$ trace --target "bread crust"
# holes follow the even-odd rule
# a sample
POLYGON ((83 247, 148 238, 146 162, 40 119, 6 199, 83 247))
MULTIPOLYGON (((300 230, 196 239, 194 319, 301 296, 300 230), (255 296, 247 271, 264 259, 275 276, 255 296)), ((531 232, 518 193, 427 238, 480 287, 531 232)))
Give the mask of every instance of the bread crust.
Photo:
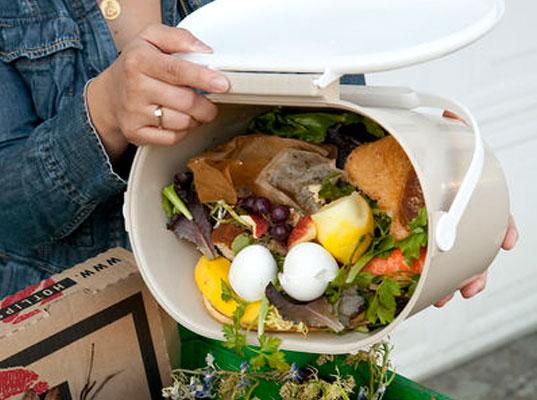
POLYGON ((380 209, 388 214, 392 219, 391 234, 399 241, 409 236, 408 222, 416 216, 420 208, 424 206, 423 194, 416 173, 405 152, 396 140, 391 136, 386 137, 371 143, 361 145, 352 151, 345 164, 345 176, 348 181, 372 199, 376 200, 380 209))

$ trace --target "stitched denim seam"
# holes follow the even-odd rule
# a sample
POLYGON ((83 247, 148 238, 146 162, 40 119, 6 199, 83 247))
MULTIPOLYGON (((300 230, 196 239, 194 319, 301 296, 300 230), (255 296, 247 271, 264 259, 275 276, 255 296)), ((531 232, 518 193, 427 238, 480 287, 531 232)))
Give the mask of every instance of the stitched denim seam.
POLYGON ((60 239, 62 239, 71 234, 94 210, 97 204, 95 201, 90 201, 76 213, 75 217, 71 220, 70 220, 68 224, 64 225, 60 231, 52 237, 50 241, 45 242, 45 244, 54 242, 60 239))
POLYGON ((22 263, 26 266, 31 268, 35 268, 43 272, 51 274, 56 274, 63 269, 49 262, 48 262, 29 256, 20 255, 16 252, 10 251, 0 250, 0 258, 2 258, 8 262, 22 263))
MULTIPOLYGON (((76 214, 74 218, 65 225, 46 243, 53 242, 68 235, 79 226, 95 208, 97 204, 96 200, 87 198, 83 193, 77 192, 75 186, 70 182, 68 178, 58 167, 58 163, 54 158, 51 150, 52 142, 52 135, 43 135, 50 137, 46 142, 43 138, 43 143, 39 146, 39 150, 44 160, 52 179, 57 182, 60 189, 62 190, 80 206, 80 210, 76 214)), ((86 94, 89 81, 85 85, 83 95, 83 107, 79 107, 86 134, 89 129, 99 148, 99 153, 101 158, 107 165, 111 174, 122 183, 126 183, 123 179, 113 171, 111 163, 102 143, 99 138, 97 133, 90 120, 87 110, 86 94)))
POLYGON ((18 57, 22 57, 26 56, 30 58, 35 57, 40 57, 48 54, 54 51, 59 50, 67 49, 69 44, 80 44, 77 46, 73 46, 76 48, 81 48, 80 43, 80 39, 77 37, 66 37, 51 44, 45 47, 27 48, 19 48, 10 52, 6 52, 0 51, 0 57, 3 57, 6 62, 12 61, 18 57))
POLYGON ((84 106, 81 112, 84 123, 91 131, 100 151, 99 152, 100 157, 102 161, 104 161, 107 166, 108 170, 115 179, 119 180, 121 184, 126 184, 126 181, 114 171, 112 164, 107 152, 91 119, 87 102, 87 92, 89 84, 96 78, 90 78, 86 83, 83 90, 83 98, 84 106))
POLYGON ((72 17, 63 13, 58 13, 57 11, 53 11, 45 14, 31 15, 21 17, 19 16, 4 16, 0 15, 0 24, 7 24, 8 27, 13 27, 46 21, 63 20, 70 20, 74 22, 72 17))
POLYGON ((85 200, 84 196, 77 192, 76 189, 58 167, 58 161, 53 157, 52 146, 52 135, 42 135, 39 147, 39 151, 54 182, 58 182, 60 188, 79 205, 83 205, 84 201, 80 202, 77 198, 81 197, 85 200), (50 140, 45 141, 46 137, 50 140))

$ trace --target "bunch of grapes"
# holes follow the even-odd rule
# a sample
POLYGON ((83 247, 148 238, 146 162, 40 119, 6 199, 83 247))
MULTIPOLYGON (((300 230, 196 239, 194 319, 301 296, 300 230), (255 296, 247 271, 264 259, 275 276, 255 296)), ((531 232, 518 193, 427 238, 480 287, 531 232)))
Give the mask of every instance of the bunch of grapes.
POLYGON ((276 240, 282 243, 286 243, 289 236, 292 230, 292 226, 287 222, 291 214, 289 207, 282 205, 273 205, 270 200, 264 197, 260 197, 250 196, 243 200, 242 207, 247 211, 256 214, 271 222, 270 235, 276 240))

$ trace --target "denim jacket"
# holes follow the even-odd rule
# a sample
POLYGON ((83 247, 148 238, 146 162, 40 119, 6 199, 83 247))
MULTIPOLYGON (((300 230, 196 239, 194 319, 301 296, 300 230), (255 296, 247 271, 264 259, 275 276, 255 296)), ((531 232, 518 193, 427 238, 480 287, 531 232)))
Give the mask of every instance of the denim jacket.
MULTIPOLYGON (((126 172, 113 169, 101 142, 88 118, 84 90, 86 82, 112 63, 118 54, 109 30, 95 0, 0 0, 0 299, 6 295, 45 278, 111 247, 120 246, 129 247, 121 211, 123 193, 126 186, 126 172)), ((185 13, 208 1, 186 0, 180 4, 175 0, 162 0, 163 23, 174 27, 185 13)))

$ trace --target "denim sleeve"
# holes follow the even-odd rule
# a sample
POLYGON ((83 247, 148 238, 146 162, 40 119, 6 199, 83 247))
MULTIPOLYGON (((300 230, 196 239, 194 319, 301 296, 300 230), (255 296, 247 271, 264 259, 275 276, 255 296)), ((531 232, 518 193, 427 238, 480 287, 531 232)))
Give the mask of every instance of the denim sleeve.
POLYGON ((111 196, 124 190, 126 183, 113 169, 102 144, 89 119, 85 103, 85 93, 76 94, 68 105, 59 110, 55 116, 45 121, 38 120, 33 109, 31 94, 14 68, 0 61, 0 243, 14 248, 31 247, 67 236, 101 203, 111 196))

